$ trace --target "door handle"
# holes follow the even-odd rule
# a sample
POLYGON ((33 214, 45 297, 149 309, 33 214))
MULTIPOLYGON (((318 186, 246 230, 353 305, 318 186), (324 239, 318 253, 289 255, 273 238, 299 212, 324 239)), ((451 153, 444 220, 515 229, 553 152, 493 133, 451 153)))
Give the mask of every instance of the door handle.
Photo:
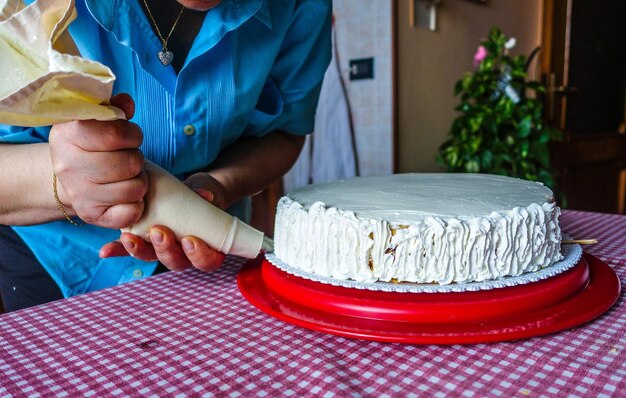
POLYGON ((547 93, 548 99, 548 109, 549 119, 553 121, 555 117, 555 115, 557 96, 561 97, 578 91, 578 87, 571 86, 557 85, 556 82, 556 73, 550 73, 548 81, 547 93))
POLYGON ((554 86, 556 87, 552 87, 551 91, 555 94, 567 95, 568 94, 573 93, 578 91, 578 87, 564 86, 554 86))

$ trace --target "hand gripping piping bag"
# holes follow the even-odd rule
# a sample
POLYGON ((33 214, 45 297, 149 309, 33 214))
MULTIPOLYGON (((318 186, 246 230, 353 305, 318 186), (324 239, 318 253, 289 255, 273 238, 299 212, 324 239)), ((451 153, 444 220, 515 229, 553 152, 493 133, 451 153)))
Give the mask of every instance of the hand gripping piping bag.
MULTIPOLYGON (((73 0, 38 0, 26 7, 21 0, 0 0, 0 104, 0 123, 19 126, 36 127, 76 120, 113 120, 126 118, 121 110, 107 104, 111 95, 115 77, 109 68, 99 63, 82 58, 67 29, 76 16, 73 0)), ((193 235, 205 241, 209 246, 226 254, 233 254, 248 258, 256 257, 262 247, 270 250, 272 242, 260 232, 207 202, 176 178, 155 164, 146 161, 145 169, 149 179, 149 186, 144 214, 136 224, 122 230, 134 233, 147 240, 148 228, 159 223, 172 229, 178 239, 186 235, 193 235)))

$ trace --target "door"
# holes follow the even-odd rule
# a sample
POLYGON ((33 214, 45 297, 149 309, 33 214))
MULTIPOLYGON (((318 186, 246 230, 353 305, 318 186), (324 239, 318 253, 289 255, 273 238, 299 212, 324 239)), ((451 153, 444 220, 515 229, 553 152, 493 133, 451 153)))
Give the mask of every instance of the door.
POLYGON ((546 117, 548 123, 564 132, 564 141, 554 146, 553 151, 554 166, 557 170, 558 190, 564 199, 561 204, 568 208, 602 212, 621 213, 625 212, 626 170, 625 100, 626 88, 626 6, 626 1, 620 0, 544 0, 542 77, 547 87, 546 102, 546 117))

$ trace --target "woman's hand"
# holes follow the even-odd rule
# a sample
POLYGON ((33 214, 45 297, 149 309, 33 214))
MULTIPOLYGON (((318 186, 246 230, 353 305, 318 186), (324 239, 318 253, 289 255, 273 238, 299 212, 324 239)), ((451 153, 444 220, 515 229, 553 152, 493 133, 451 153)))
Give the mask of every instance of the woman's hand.
POLYGON ((224 210, 228 207, 226 194, 224 186, 218 181, 208 172, 199 172, 188 177, 184 182, 187 186, 208 201, 220 209, 224 210))
MULTIPOLYGON (((49 144, 51 159, 58 181, 58 190, 59 198, 70 214, 75 214, 87 223, 109 228, 122 228, 133 224, 142 216, 144 209, 143 198, 147 191, 148 185, 147 174, 143 171, 144 157, 138 149, 143 139, 142 130, 135 124, 126 120, 106 121, 90 121, 75 121, 56 125, 52 127, 49 138, 49 144)), ((128 95, 122 94, 112 98, 111 103, 124 111, 128 119, 132 118, 134 111, 134 103, 128 95)))
MULTIPOLYGON (((178 242, 173 232, 165 226, 157 225, 150 228, 149 235, 150 242, 146 242, 139 236, 126 232, 121 235, 119 241, 111 242, 103 246, 100 251, 100 257, 105 258, 109 257, 130 255, 136 258, 146 261, 159 261, 169 269, 177 271, 193 267, 208 272, 215 270, 223 263, 225 255, 211 248, 202 240, 194 236, 185 236, 178 242)), ((195 191, 206 200, 223 209, 225 201, 224 187, 207 173, 196 173, 186 180, 185 184, 195 191)))
POLYGON ((179 243, 173 232, 165 226, 158 225, 150 228, 149 237, 151 242, 146 242, 139 236, 126 232, 122 233, 119 241, 109 242, 100 249, 100 257, 104 258, 129 255, 145 261, 159 261, 169 269, 174 271, 178 271, 193 267, 207 272, 215 270, 223 263, 225 255, 209 247, 201 240, 194 236, 184 236, 179 243))

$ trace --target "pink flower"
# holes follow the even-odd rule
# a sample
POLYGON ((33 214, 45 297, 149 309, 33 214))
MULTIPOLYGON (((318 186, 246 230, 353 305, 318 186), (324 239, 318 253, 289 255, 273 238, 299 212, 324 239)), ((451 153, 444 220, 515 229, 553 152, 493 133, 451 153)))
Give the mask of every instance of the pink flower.
POLYGON ((479 65, 486 57, 487 55, 487 51, 484 46, 480 45, 477 50, 474 56, 474 65, 475 67, 479 65))

